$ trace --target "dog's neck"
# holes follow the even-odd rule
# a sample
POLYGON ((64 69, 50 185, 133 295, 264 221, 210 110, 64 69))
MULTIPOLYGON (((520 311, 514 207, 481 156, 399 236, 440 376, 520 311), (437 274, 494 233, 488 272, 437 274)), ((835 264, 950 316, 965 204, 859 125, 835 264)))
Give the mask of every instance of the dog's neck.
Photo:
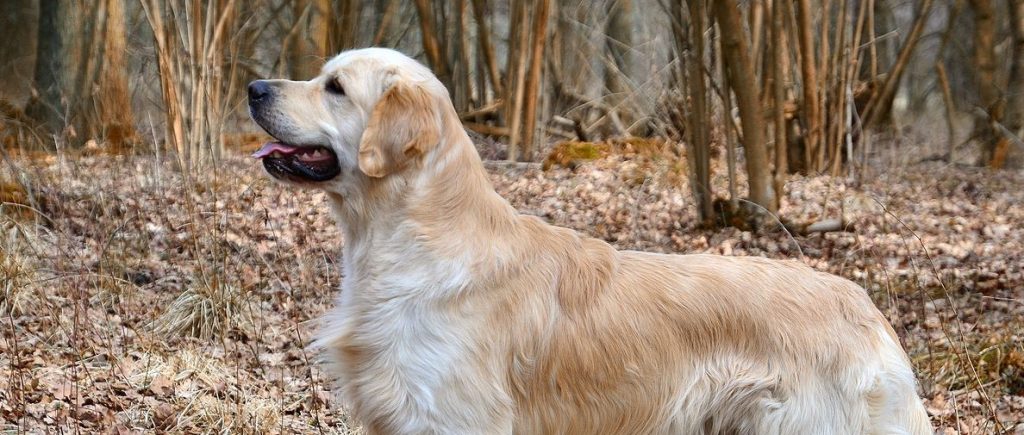
POLYGON ((441 258, 464 259, 472 263, 471 268, 479 272, 493 262, 496 253, 514 243, 519 214, 493 189, 477 151, 456 118, 448 121, 455 124, 432 152, 425 156, 419 166, 379 179, 368 179, 358 195, 328 194, 330 201, 345 237, 343 254, 346 262, 374 262, 374 255, 402 246, 419 249, 441 258))

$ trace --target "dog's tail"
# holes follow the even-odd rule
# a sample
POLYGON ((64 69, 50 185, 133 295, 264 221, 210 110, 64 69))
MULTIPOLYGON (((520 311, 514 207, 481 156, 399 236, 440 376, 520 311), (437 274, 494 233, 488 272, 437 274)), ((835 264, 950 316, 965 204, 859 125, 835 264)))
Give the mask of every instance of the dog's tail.
POLYGON ((915 394, 910 396, 907 404, 908 410, 904 424, 908 434, 917 435, 932 435, 934 432, 929 417, 921 400, 915 394))
POLYGON ((932 435, 934 431, 923 403, 916 390, 916 380, 910 362, 891 328, 886 328, 879 351, 882 364, 880 373, 876 376, 874 385, 868 401, 870 413, 873 417, 871 434, 932 435))
POLYGON ((875 390, 870 394, 869 407, 872 421, 868 433, 875 435, 889 434, 910 435, 930 435, 934 433, 930 420, 922 402, 915 390, 913 378, 907 379, 902 376, 897 379, 883 375, 888 378, 888 382, 884 381, 877 384, 875 390))

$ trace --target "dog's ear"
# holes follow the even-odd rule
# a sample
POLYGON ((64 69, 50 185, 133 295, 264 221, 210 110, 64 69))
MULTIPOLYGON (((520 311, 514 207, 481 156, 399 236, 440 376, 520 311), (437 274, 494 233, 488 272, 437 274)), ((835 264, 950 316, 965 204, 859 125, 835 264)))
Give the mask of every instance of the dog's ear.
POLYGON ((417 156, 423 154, 438 143, 441 135, 437 104, 431 96, 421 85, 408 83, 403 80, 395 80, 375 106, 367 126, 363 133, 359 146, 358 165, 361 171, 371 177, 379 178, 401 170, 417 156))

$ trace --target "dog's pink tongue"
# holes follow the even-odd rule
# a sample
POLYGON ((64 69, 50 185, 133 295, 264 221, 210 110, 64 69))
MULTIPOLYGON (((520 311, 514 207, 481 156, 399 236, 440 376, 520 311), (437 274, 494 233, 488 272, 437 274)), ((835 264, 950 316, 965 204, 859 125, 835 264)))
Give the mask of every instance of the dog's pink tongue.
POLYGON ((298 151, 298 148, 277 142, 268 142, 262 146, 262 147, 250 156, 259 160, 275 152, 279 152, 288 155, 292 154, 298 151))

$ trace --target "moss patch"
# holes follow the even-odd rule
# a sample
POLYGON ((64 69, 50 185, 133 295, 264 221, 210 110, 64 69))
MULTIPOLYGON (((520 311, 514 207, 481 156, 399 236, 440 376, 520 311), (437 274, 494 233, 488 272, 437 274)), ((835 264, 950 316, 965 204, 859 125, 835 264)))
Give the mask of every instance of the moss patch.
POLYGON ((554 166, 560 166, 570 168, 574 168, 584 161, 595 160, 608 156, 611 150, 611 146, 607 143, 580 142, 578 141, 567 141, 556 144, 555 146, 545 159, 543 163, 543 169, 547 170, 554 166))

